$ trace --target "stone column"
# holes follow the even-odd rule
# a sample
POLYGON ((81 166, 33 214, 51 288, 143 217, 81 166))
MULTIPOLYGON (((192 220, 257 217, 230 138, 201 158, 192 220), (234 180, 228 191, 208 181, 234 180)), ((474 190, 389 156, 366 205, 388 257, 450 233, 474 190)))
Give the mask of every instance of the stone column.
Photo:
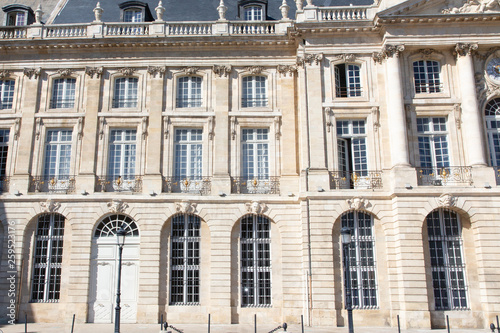
POLYGON ((87 76, 85 81, 86 87, 86 110, 83 134, 82 143, 82 152, 80 170, 76 180, 76 194, 85 190, 90 193, 94 192, 95 188, 95 183, 97 138, 99 130, 98 114, 99 110, 99 104, 101 97, 101 78, 103 71, 103 67, 87 67, 85 71, 87 76))
POLYGON ((32 160, 33 146, 33 135, 38 129, 34 130, 35 124, 35 117, 38 94, 39 79, 41 74, 41 68, 24 68, 24 85, 22 95, 22 101, 21 106, 23 115, 20 128, 19 137, 19 143, 18 154, 13 174, 11 181, 10 192, 18 191, 24 194, 28 192, 32 160))
POLYGON ((230 65, 213 65, 214 78, 214 89, 215 103, 214 107, 215 115, 215 123, 213 136, 216 141, 214 145, 214 164, 212 184, 212 194, 217 194, 221 192, 228 194, 231 192, 231 186, 229 174, 229 158, 228 154, 229 140, 229 78, 232 68, 230 65))
POLYGON ((279 65, 277 69, 280 77, 278 81, 279 99, 279 107, 282 112, 281 124, 277 118, 275 121, 277 134, 276 132, 277 145, 281 140, 281 183, 281 192, 284 193, 292 192, 297 189, 295 181, 298 175, 297 146, 297 134, 296 114, 295 91, 295 77, 297 73, 297 67, 288 65, 279 65))
POLYGON ((150 80, 148 87, 149 109, 150 114, 146 133, 147 137, 145 174, 143 180, 143 193, 151 193, 153 192, 157 194, 162 192, 162 180, 160 167, 161 163, 161 155, 163 138, 162 135, 162 125, 163 97, 164 77, 166 70, 166 66, 160 66, 156 67, 148 67, 148 71, 150 80))
POLYGON ((466 135, 465 143, 468 157, 468 164, 472 166, 487 166, 487 161, 484 149, 487 146, 482 133, 483 124, 482 126, 481 114, 477 100, 472 56, 472 52, 478 48, 478 44, 466 44, 458 43, 455 48, 457 59, 457 66, 459 74, 460 89, 462 100, 462 114, 463 130, 466 135))

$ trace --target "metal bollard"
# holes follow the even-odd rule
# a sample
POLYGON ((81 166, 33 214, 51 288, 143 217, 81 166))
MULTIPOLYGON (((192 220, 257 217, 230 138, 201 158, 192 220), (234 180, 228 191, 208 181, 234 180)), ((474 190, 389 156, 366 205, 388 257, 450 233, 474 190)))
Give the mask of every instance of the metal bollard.
POLYGON ((284 329, 285 333, 287 330, 287 323, 283 323, 283 325, 281 325, 270 331, 268 332, 271 333, 275 332, 280 329, 284 329))
POLYGON ((177 332, 182 333, 183 333, 183 331, 171 325, 168 325, 168 324, 166 321, 163 325, 164 329, 167 330, 167 328, 170 328, 177 332))
POLYGON ((74 331, 75 317, 75 313, 73 316, 72 324, 71 333, 75 332, 74 331))
POLYGON ((491 332, 495 332, 495 329, 497 329, 497 332, 500 333, 500 327, 499 318, 500 317, 496 316, 497 326, 495 327, 494 323, 491 323, 490 326, 491 332))

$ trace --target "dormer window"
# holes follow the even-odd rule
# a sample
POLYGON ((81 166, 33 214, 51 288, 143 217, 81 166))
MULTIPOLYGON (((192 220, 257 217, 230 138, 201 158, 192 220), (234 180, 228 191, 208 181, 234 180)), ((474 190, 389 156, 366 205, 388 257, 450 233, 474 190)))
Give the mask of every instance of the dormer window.
POLYGON ((240 18, 246 21, 261 21, 266 20, 267 16, 267 0, 240 0, 238 4, 239 5, 238 9, 240 18))
POLYGON ((122 11, 122 21, 127 23, 148 22, 154 21, 153 17, 150 11, 148 4, 140 1, 127 1, 120 4, 119 6, 122 11))
POLYGON ((6 18, 4 22, 6 26, 23 26, 31 24, 34 22, 34 12, 30 7, 22 5, 15 4, 13 5, 4 6, 2 9, 6 14, 5 16, 6 18))

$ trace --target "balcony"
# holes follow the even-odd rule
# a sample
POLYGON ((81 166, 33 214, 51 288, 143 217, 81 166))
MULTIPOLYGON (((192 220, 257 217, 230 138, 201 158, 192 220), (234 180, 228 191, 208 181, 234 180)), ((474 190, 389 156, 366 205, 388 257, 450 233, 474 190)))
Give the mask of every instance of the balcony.
POLYGON ((334 171, 329 172, 330 176, 330 188, 333 189, 380 189, 383 187, 382 176, 382 171, 360 171, 356 172, 334 171))
POLYGON ((68 99, 55 99, 50 101, 50 107, 51 109, 66 108, 74 108, 74 103, 75 105, 74 98, 70 98, 68 99))
POLYGON ((129 175, 127 176, 98 176, 96 184, 96 192, 128 192, 135 193, 142 192, 142 176, 129 175))
POLYGON ((201 107, 202 105, 202 98, 197 98, 191 97, 193 98, 177 98, 176 101, 177 108, 190 108, 201 107))
POLYGON ((4 176, 0 177, 0 193, 4 193, 9 191, 10 179, 10 177, 7 177, 4 176))
POLYGON ((254 97, 256 98, 249 97, 251 98, 243 98, 242 101, 242 107, 266 107, 268 106, 268 102, 267 98, 263 97, 264 98, 260 98, 254 97))
POLYGON ((257 178, 250 179, 242 177, 232 177, 231 186, 231 193, 240 194, 280 194, 280 177, 257 178))
POLYGON ((163 180, 162 192, 167 193, 188 193, 200 195, 209 195, 211 192, 211 177, 164 177, 163 180))
POLYGON ((459 186, 461 185, 470 186, 473 184, 472 173, 472 167, 462 166, 454 166, 450 167, 437 168, 433 167, 429 168, 420 167, 416 167, 418 180, 418 185, 425 186, 459 186))
POLYGON ((133 108, 137 107, 138 103, 138 98, 136 97, 132 98, 121 98, 113 99, 112 107, 115 108, 133 108))
POLYGON ((75 190, 75 176, 71 175, 62 175, 58 176, 34 176, 30 177, 29 192, 38 192, 61 193, 73 193, 75 190))

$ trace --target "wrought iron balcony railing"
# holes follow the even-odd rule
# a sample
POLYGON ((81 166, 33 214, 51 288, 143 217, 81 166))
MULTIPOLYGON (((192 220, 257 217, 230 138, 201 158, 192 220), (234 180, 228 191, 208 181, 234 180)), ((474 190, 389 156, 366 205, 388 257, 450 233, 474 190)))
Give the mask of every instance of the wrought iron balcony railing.
POLYGON ((379 189, 383 187, 382 176, 382 171, 367 171, 346 172, 344 171, 330 171, 330 189, 379 189))
POLYGON ((211 177, 163 177, 163 187, 162 191, 165 193, 187 193, 203 195, 209 195, 211 192, 211 177))
POLYGON ((339 98, 344 98, 361 97, 362 95, 362 88, 360 87, 336 87, 336 97, 339 98))
POLYGON ((464 166, 452 166, 448 167, 444 167, 440 168, 434 167, 429 168, 421 167, 416 168, 417 172, 418 182, 419 185, 428 186, 450 186, 467 185, 469 186, 473 184, 472 173, 472 167, 464 166))
POLYGON ((96 184, 96 191, 105 192, 128 192, 137 193, 142 191, 142 176, 136 175, 130 175, 126 176, 98 176, 96 184))
POLYGON ((231 192, 238 194, 280 194, 280 177, 255 178, 237 177, 232 177, 231 185, 232 189, 231 192))
POLYGON ((202 98, 177 98, 176 102, 177 108, 188 108, 201 107, 202 105, 202 98))
POLYGON ((8 192, 9 190, 10 181, 10 177, 7 177, 4 176, 0 177, 0 193, 8 192))
POLYGON ((268 106, 268 102, 267 98, 259 98, 255 97, 257 98, 243 98, 242 101, 242 107, 266 107, 268 106))
POLYGON ((74 108, 75 103, 75 99, 73 98, 69 98, 67 99, 55 99, 51 100, 50 104, 50 108, 54 109, 61 108, 74 108))
POLYGON ((137 107, 138 103, 138 98, 136 97, 134 98, 119 98, 113 99, 113 102, 112 107, 115 108, 133 108, 137 107))
POLYGON ((75 191, 75 176, 71 175, 60 175, 58 176, 33 176, 30 178, 29 191, 32 192, 38 192, 61 193, 71 193, 75 191))

